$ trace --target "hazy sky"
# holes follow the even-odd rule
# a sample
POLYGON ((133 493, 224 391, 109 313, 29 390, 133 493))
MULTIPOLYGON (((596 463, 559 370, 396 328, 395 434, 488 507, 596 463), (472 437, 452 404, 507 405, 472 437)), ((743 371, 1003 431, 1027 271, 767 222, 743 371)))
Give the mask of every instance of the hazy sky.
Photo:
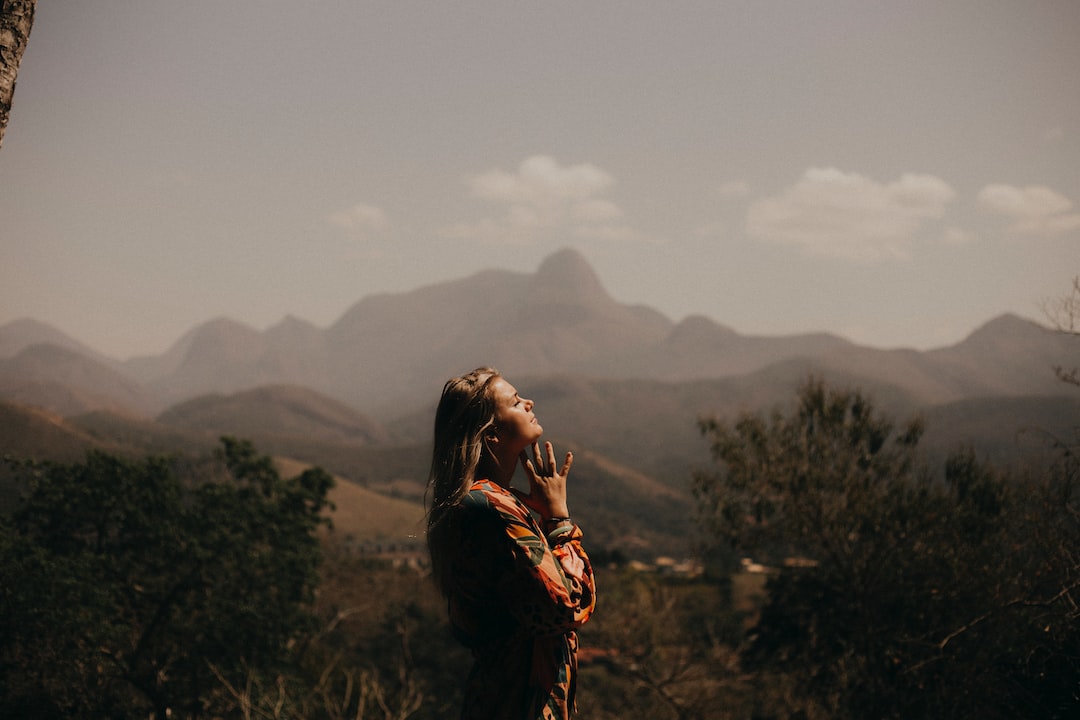
POLYGON ((326 327, 366 294, 409 290, 492 267, 531 273, 552 251, 571 245, 586 255, 610 293, 621 302, 650 305, 676 320, 699 313, 750 335, 827 330, 876 347, 932 347, 953 343, 1003 311, 1041 320, 1040 301, 1066 294, 1080 269, 1080 1, 735 2, 299 0, 103 0, 76 2, 42 0, 19 76, 13 112, 0 154, 0 323, 33 316, 114 357, 160 353, 190 327, 222 315, 265 329, 290 314, 326 327))

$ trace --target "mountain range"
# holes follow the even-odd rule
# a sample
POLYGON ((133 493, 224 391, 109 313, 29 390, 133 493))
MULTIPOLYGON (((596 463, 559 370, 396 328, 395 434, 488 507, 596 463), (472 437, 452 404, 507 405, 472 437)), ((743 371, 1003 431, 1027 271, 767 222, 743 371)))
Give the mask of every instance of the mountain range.
POLYGON ((1063 393, 1050 367, 1080 361, 1080 340, 1009 314, 991 320, 957 345, 928 351, 884 350, 859 346, 837 336, 823 333, 777 337, 746 336, 700 315, 676 323, 648 307, 623 305, 610 297, 581 253, 567 248, 548 257, 534 274, 487 270, 463 279, 396 294, 379 294, 363 298, 326 329, 290 316, 263 332, 228 318, 213 319, 184 334, 162 355, 118 361, 89 349, 48 326, 26 318, 0 327, 0 397, 70 415, 105 408, 152 416, 177 403, 208 394, 229 394, 269 385, 304 386, 375 417, 387 418, 430 403, 446 378, 480 365, 494 365, 514 377, 563 375, 619 380, 638 379, 673 383, 747 375, 771 368, 779 374, 819 369, 893 389, 921 407, 975 397, 1063 393))
POLYGON ((927 421, 926 448, 937 456, 968 443, 990 458, 1008 462, 1046 446, 1032 439, 1035 431, 1057 436, 1074 432, 1080 413, 1080 392, 1058 380, 1052 368, 1080 366, 1080 339, 1010 314, 993 318, 956 345, 927 351, 874 349, 825 333, 769 337, 744 335, 700 315, 675 322, 653 309, 615 302, 582 255, 566 248, 546 258, 534 274, 484 270, 462 279, 403 292, 365 296, 325 329, 291 316, 263 331, 227 318, 214 319, 190 330, 161 355, 120 360, 108 357, 35 320, 23 319, 0 328, 0 452, 39 454, 43 445, 77 449, 90 444, 150 451, 209 446, 220 433, 251 437, 265 452, 323 465, 346 479, 413 502, 421 495, 434 405, 445 379, 484 364, 500 368, 537 406, 537 412, 556 442, 576 450, 575 474, 592 477, 583 489, 592 517, 610 539, 665 507, 671 520, 652 524, 673 536, 684 534, 689 504, 687 480, 692 468, 708 462, 708 450, 696 427, 698 417, 789 406, 800 384, 813 374, 834 386, 862 388, 883 411, 899 418, 919 412, 927 421))

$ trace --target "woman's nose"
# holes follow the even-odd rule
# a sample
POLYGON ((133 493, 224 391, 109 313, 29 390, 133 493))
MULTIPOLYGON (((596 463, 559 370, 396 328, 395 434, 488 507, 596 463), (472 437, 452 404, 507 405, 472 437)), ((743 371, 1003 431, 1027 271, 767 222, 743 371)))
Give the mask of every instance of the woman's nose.
POLYGON ((525 399, 525 403, 527 408, 527 410, 531 410, 534 405, 534 402, 530 399, 525 399))

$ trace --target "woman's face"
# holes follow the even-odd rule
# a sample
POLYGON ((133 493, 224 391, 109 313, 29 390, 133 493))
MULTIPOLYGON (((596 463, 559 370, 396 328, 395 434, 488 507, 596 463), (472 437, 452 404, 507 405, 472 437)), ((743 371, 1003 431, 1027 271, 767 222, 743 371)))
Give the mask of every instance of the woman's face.
POLYGON ((532 411, 534 403, 528 399, 521 398, 514 387, 503 378, 499 377, 492 382, 491 389, 496 408, 495 413, 496 435, 499 440, 508 450, 517 454, 541 438, 543 430, 532 411))

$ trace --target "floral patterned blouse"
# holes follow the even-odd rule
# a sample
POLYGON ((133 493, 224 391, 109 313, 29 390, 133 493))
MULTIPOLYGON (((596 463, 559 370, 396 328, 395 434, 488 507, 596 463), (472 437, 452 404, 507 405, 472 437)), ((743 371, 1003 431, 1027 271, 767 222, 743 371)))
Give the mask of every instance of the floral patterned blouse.
POLYGON ((475 661, 467 681, 462 720, 569 720, 575 708, 577 629, 589 619, 595 604, 593 571, 579 538, 583 535, 577 526, 549 541, 527 508, 507 490, 485 479, 475 482, 459 505, 446 518, 444 541, 452 544, 448 601, 450 621, 456 637, 472 650, 475 661), (585 569, 580 580, 566 575, 557 557, 571 549, 584 561, 585 569))

